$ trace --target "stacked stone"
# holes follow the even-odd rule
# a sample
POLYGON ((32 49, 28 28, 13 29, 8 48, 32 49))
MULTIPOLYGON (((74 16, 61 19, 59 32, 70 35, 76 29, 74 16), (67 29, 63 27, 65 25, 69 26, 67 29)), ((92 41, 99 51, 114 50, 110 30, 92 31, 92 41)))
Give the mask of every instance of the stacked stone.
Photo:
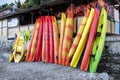
POLYGON ((98 72, 106 72, 116 77, 117 79, 120 78, 118 75, 120 75, 120 45, 119 47, 120 43, 120 36, 114 35, 107 35, 106 42, 105 43, 105 47, 101 60, 98 68, 98 72))
POLYGON ((12 49, 12 46, 14 42, 13 40, 7 40, 7 38, 5 37, 1 37, 0 40, 0 59, 3 60, 8 61, 8 58, 10 53, 12 49))

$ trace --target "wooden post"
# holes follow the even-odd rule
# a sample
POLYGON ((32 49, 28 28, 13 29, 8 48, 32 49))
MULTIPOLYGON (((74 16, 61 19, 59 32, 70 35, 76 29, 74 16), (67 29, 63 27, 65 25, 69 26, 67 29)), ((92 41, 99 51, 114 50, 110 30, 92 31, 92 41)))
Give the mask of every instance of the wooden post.
MULTIPOLYGON (((33 22, 34 12, 30 12, 31 16, 31 24, 33 24, 33 22)), ((29 25, 28 28, 29 30, 29 25)))
POLYGON ((119 24, 119 36, 120 34, 120 21, 118 22, 119 24))
POLYGON ((16 17, 18 18, 18 26, 20 32, 20 16, 16 17))
POLYGON ((34 12, 30 12, 31 16, 31 24, 33 24, 33 22, 34 12))
POLYGON ((9 36, 8 31, 8 18, 7 21, 7 40, 8 38, 8 34, 9 36))
POLYGON ((0 34, 2 37, 2 19, 1 22, 1 29, 0 27, 1 31, 0 34))
POLYGON ((1 22, 1 36, 3 36, 3 19, 1 22))

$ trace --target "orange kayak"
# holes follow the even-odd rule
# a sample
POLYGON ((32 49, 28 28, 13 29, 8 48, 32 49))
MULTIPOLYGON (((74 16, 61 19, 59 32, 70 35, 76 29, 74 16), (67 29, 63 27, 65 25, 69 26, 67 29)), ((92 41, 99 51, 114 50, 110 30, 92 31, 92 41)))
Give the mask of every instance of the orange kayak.
POLYGON ((26 58, 26 62, 31 62, 35 60, 35 56, 37 45, 38 35, 38 31, 40 24, 39 17, 36 21, 34 28, 34 29, 31 40, 30 39, 30 43, 27 51, 26 58))
POLYGON ((54 47, 54 61, 57 65, 58 63, 58 58, 59 46, 59 33, 56 19, 55 17, 52 17, 53 30, 53 35, 54 47))
POLYGON ((65 65, 68 66, 70 65, 70 61, 72 57, 73 56, 76 49, 81 38, 82 34, 84 30, 85 24, 86 26, 87 21, 90 11, 89 9, 88 9, 82 21, 77 34, 74 40, 69 52, 66 59, 65 65))
POLYGON ((66 57, 69 52, 72 42, 72 38, 74 29, 73 22, 73 14, 71 10, 69 11, 68 12, 66 23, 65 27, 66 25, 65 30, 65 31, 63 43, 62 54, 62 65, 65 65, 66 57))

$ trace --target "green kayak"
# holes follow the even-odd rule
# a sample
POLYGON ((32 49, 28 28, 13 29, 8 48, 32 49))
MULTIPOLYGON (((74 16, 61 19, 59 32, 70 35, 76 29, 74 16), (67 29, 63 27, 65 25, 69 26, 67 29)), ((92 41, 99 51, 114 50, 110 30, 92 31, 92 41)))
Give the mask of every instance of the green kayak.
POLYGON ((91 74, 92 72, 96 72, 98 65, 100 61, 101 56, 103 52, 105 40, 106 39, 106 35, 107 21, 107 13, 104 7, 103 7, 101 11, 101 12, 98 25, 96 36, 93 47, 92 52, 91 58, 90 61, 90 70, 91 74))

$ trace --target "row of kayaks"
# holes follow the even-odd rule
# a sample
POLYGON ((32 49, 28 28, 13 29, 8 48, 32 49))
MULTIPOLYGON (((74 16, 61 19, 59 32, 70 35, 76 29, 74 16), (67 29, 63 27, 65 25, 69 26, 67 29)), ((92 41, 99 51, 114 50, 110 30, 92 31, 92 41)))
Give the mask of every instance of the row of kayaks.
POLYGON ((64 13, 61 14, 60 36, 59 38, 59 32, 57 22, 55 17, 53 16, 40 16, 36 21, 33 32, 31 38, 29 42, 29 45, 27 49, 27 51, 25 54, 24 45, 24 37, 18 36, 23 34, 21 34, 20 32, 16 39, 13 46, 13 49, 10 56, 10 62, 14 60, 17 63, 25 59, 26 62, 35 62, 33 61, 41 62, 39 61, 45 62, 49 62, 58 64, 63 65, 70 66, 74 68, 78 66, 78 63, 80 63, 80 70, 85 71, 87 71, 89 66, 90 73, 91 72, 96 72, 98 65, 100 61, 101 56, 103 52, 104 45, 106 36, 107 20, 107 13, 104 7, 100 10, 96 8, 87 9, 87 10, 80 25, 77 34, 73 41, 74 22, 73 19, 73 14, 71 10, 69 10, 66 18, 66 14, 64 13), (83 57, 81 63, 80 60, 81 56, 83 53, 83 57))

